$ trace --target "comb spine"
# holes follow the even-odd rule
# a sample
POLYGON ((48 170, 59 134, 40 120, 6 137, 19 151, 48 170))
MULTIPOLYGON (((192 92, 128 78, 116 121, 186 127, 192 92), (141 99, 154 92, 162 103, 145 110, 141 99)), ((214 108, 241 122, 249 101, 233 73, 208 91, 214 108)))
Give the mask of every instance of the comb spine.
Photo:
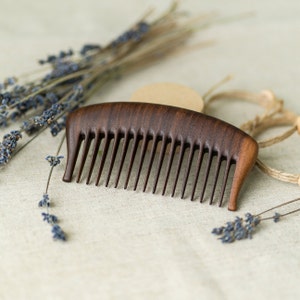
POLYGON ((237 209, 237 199, 243 183, 246 177, 255 164, 258 151, 258 146, 256 142, 251 138, 247 136, 242 142, 240 149, 240 155, 235 158, 236 162, 236 165, 233 177, 233 180, 231 188, 228 209, 234 211, 237 209))
POLYGON ((77 133, 74 127, 70 125, 68 130, 66 131, 67 141, 67 151, 68 155, 67 156, 67 160, 65 172, 63 177, 63 181, 67 182, 71 182, 73 173, 75 168, 76 162, 79 152, 81 146, 82 138, 80 134, 81 133, 77 133), (74 139, 72 138, 70 137, 74 137, 74 139))

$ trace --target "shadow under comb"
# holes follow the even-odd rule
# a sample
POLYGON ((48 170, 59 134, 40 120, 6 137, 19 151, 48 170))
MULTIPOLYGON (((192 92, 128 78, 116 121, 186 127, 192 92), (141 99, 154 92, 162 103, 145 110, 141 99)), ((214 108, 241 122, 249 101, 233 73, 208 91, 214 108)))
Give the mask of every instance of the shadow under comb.
POLYGON ((219 207, 222 204, 231 166, 235 164, 228 206, 228 210, 236 210, 238 194, 247 175, 254 165, 257 157, 258 146, 255 140, 239 129, 225 122, 207 115, 186 109, 163 105, 146 103, 114 102, 93 105, 78 109, 70 114, 67 120, 66 134, 67 140, 67 162, 63 181, 71 182, 80 150, 82 152, 78 171, 77 182, 79 182, 93 140, 92 154, 87 177, 87 182, 89 184, 98 156, 101 155, 96 178, 96 184, 98 186, 108 153, 110 158, 105 185, 108 186, 117 155, 120 150, 120 159, 114 186, 118 186, 127 153, 130 148, 129 159, 124 187, 126 189, 132 172, 134 161, 138 159, 136 176, 134 184, 134 190, 137 188, 148 147, 150 151, 143 190, 145 192, 154 160, 154 156, 158 155, 157 166, 152 192, 155 193, 163 164, 168 149, 168 158, 167 158, 162 190, 162 194, 165 195, 176 151, 178 155, 177 163, 175 167, 174 180, 172 187, 171 195, 174 196, 179 176, 183 168, 183 156, 187 154, 187 160, 183 172, 181 195, 182 199, 184 196, 193 161, 195 161, 196 169, 193 179, 191 198, 193 200, 196 188, 199 182, 199 175, 205 153, 207 160, 200 195, 201 203, 206 189, 213 158, 216 160, 209 203, 213 202, 214 197, 222 162, 225 161, 225 165, 219 201, 219 207), (100 143, 103 147, 100 155, 99 153, 100 143), (162 144, 158 151, 158 143, 162 144), (136 157, 139 148, 139 158, 136 157), (194 158, 197 150, 198 156, 194 158), (122 146, 119 151, 122 139, 122 146), (83 148, 80 149, 83 141, 83 148))

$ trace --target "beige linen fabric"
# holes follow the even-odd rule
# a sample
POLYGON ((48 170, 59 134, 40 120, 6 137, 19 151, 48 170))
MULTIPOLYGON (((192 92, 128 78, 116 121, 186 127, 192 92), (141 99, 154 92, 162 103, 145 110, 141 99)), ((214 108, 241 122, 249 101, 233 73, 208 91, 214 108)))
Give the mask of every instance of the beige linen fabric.
MULTIPOLYGON (((44 159, 46 155, 55 153, 59 142, 46 132, 20 153, 0 174, 0 299, 210 299, 299 299, 300 257, 299 214, 275 224, 265 223, 251 241, 247 240, 229 245, 223 245, 209 233, 212 228, 247 212, 256 213, 279 203, 299 196, 299 187, 273 180, 255 169, 247 181, 236 213, 205 204, 145 193, 62 182, 64 163, 55 169, 49 193, 54 205, 52 212, 59 217, 63 229, 68 233, 69 241, 65 243, 52 242, 50 228, 42 221, 37 204, 43 193, 49 168, 44 159)), ((300 42, 299 1, 244 1, 232 0, 224 2, 219 0, 207 1, 187 0, 182 3, 183 8, 194 13, 216 11, 225 17, 248 11, 256 12, 251 18, 218 25, 196 35, 194 41, 215 40, 213 46, 173 57, 124 78, 100 92, 93 102, 127 100, 134 91, 144 85, 157 82, 175 82, 189 86, 202 94, 228 74, 234 74, 235 79, 222 88, 239 88, 254 92, 269 88, 286 100, 286 106, 299 114, 300 42)), ((75 49, 88 42, 105 43, 123 31, 140 17, 148 6, 156 6, 160 12, 167 7, 168 1, 127 0, 43 1, 28 0, 15 2, 2 0, 0 14, 0 78, 33 70, 37 60, 51 54, 71 47, 75 49)), ((289 140, 261 152, 262 159, 274 167, 299 174, 299 136, 295 135, 289 140)), ((212 113, 238 125, 253 116, 260 110, 253 106, 243 106, 234 101, 226 106, 217 106, 212 113)))

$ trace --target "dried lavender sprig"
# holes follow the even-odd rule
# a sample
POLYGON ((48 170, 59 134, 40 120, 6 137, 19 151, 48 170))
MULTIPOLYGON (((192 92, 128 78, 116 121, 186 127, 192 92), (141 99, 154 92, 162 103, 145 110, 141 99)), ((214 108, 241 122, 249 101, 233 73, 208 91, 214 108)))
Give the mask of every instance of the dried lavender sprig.
POLYGON ((57 216, 50 214, 50 212, 51 203, 48 192, 53 171, 54 167, 55 167, 60 164, 61 160, 64 156, 59 155, 61 149, 64 141, 65 139, 65 135, 64 135, 58 148, 56 155, 52 156, 53 155, 48 155, 45 159, 49 162, 50 166, 51 167, 49 172, 46 186, 45 191, 42 198, 38 203, 38 206, 46 208, 46 212, 42 212, 41 214, 43 218, 43 222, 44 221, 51 225, 51 231, 53 235, 53 239, 58 240, 66 241, 66 235, 59 225, 57 225, 58 221, 58 220, 57 216))
POLYGON ((212 229, 212 234, 218 235, 220 240, 224 243, 231 243, 243 239, 247 238, 251 238, 256 229, 256 227, 264 221, 272 219, 275 223, 279 222, 282 218, 300 211, 300 208, 292 210, 288 212, 282 214, 275 212, 273 216, 267 217, 262 218, 262 215, 273 210, 290 204, 296 202, 300 200, 300 198, 296 198, 273 207, 255 215, 248 213, 245 214, 245 218, 236 217, 236 220, 232 222, 227 222, 225 226, 220 227, 212 229))
POLYGON ((258 214, 256 215, 259 216, 275 209, 280 208, 287 205, 291 204, 300 200, 300 198, 295 198, 297 199, 290 200, 282 203, 269 209, 265 210, 258 214))
POLYGON ((2 141, 0 144, 0 165, 3 165, 7 163, 11 157, 13 153, 13 152, 17 146, 17 143, 20 138, 22 138, 22 136, 21 131, 15 130, 14 130, 4 136, 2 141))

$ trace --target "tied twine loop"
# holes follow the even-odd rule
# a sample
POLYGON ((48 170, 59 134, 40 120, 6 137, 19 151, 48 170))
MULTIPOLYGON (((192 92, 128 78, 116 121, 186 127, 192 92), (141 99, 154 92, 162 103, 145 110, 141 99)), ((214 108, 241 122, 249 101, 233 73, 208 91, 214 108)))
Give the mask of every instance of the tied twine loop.
MULTIPOLYGON (((296 132, 300 133, 300 116, 289 110, 284 107, 284 102, 282 99, 278 99, 274 93, 270 90, 264 90, 257 94, 240 90, 235 90, 222 92, 211 95, 214 89, 230 79, 232 77, 227 77, 219 84, 215 86, 203 97, 205 101, 205 111, 211 103, 220 100, 238 100, 255 103, 264 109, 263 113, 244 123, 239 127, 250 135, 255 138, 255 136, 270 128, 280 126, 289 126, 290 128, 283 133, 268 139, 260 141, 258 141, 259 148, 263 148, 268 147, 283 141, 296 132)), ((288 173, 269 167, 258 158, 256 164, 261 171, 272 177, 282 181, 300 185, 300 174, 294 174, 288 173)))
MULTIPOLYGON (((297 130, 298 134, 300 134, 300 116, 298 116, 295 123, 297 130)), ((299 184, 300 186, 300 183, 299 184)))

